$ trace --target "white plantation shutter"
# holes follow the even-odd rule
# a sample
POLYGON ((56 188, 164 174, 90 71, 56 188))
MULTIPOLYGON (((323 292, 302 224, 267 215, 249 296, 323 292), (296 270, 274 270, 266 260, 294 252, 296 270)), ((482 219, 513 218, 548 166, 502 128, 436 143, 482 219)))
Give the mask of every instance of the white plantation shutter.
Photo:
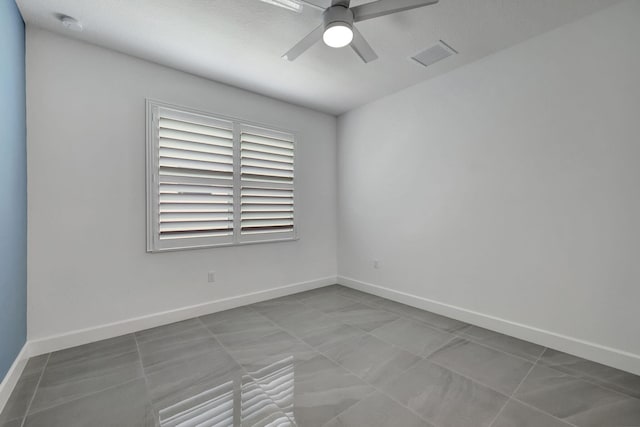
POLYGON ((160 250, 207 246, 234 242, 234 142, 232 122, 194 113, 177 110, 152 104, 150 129, 152 146, 149 150, 152 176, 150 209, 152 234, 149 239, 150 250, 160 250))
POLYGON ((247 243, 260 241, 295 239, 294 206, 294 139, 292 134, 244 124, 234 120, 214 117, 204 113, 183 109, 148 100, 147 160, 148 198, 148 252, 247 243))
POLYGON ((254 241, 274 239, 295 238, 294 209, 294 135, 243 124, 240 135, 240 180, 241 184, 240 199, 240 241, 254 241))

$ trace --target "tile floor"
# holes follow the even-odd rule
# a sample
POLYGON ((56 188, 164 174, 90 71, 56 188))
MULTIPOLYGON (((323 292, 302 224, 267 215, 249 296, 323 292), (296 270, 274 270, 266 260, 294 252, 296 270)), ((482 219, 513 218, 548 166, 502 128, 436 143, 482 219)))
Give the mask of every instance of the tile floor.
POLYGON ((0 418, 0 427, 147 426, 252 426, 481 427, 640 427, 640 377, 618 370, 408 306, 336 285, 40 356, 30 360, 0 418))

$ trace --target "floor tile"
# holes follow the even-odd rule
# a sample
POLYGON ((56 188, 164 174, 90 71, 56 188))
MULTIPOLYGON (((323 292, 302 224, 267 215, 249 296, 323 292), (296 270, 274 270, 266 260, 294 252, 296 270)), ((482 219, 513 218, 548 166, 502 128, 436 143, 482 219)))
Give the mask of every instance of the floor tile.
POLYGON ((349 373, 325 357, 318 355, 308 360, 296 362, 293 367, 294 371, 293 420, 299 427, 306 427, 321 426, 333 418, 358 402, 374 391, 374 389, 355 376, 349 373))
POLYGON ((151 401, 158 411, 177 404, 195 395, 217 388, 238 378, 241 373, 240 367, 232 357, 222 350, 218 349, 207 353, 200 353, 168 362, 148 373, 146 378, 151 401))
POLYGON ((300 299, 307 306, 323 311, 340 309, 356 302, 352 299, 334 292, 329 293, 313 295, 300 299))
POLYGON ((2 421, 1 417, 0 420, 0 427, 21 427, 22 425, 23 418, 20 418, 7 421, 2 421))
POLYGON ((206 316, 199 317, 203 323, 212 333, 216 334, 231 333, 251 329, 255 330, 260 328, 267 329, 273 328, 273 326, 267 318, 253 309, 246 307, 241 307, 213 314, 206 316))
POLYGON ((252 427, 337 427, 344 426, 503 427, 640 427, 640 380, 638 376, 412 307, 341 286, 334 285, 167 325, 30 359, 0 419, 0 427, 45 426, 153 426, 168 427, 206 422, 217 425, 252 427))
POLYGON ((433 427, 433 426, 386 396, 380 392, 376 392, 350 408, 326 424, 325 427, 387 427, 391 426, 406 427, 433 427))
POLYGON ((423 360, 382 389, 399 402, 421 415, 424 419, 439 427, 488 427, 506 401, 507 397, 493 390, 426 360, 423 360))
POLYGON ((134 334, 137 341, 138 345, 143 345, 148 343, 161 341, 167 345, 178 344, 194 339, 209 337, 211 334, 198 318, 188 320, 141 331, 134 334))
POLYGON ((123 354, 137 351, 136 341, 133 334, 129 334, 113 338, 99 341, 67 349, 51 353, 47 364, 47 368, 61 366, 67 364, 82 363, 88 361, 94 361, 100 358, 106 358, 123 354))
POLYGON ((25 375, 23 374, 18 381, 11 394, 0 416, 0 424, 18 418, 22 418, 26 413, 29 405, 34 395, 40 377, 40 373, 34 373, 36 374, 25 375))
POLYGON ((452 334, 432 328, 421 322, 405 318, 400 318, 393 322, 380 327, 372 331, 371 334, 386 342, 393 344, 414 354, 425 357, 432 353, 454 338, 452 334))
MULTIPOLYGON (((217 377, 204 377, 194 382, 170 399, 165 399, 161 402, 155 401, 161 427, 187 426, 203 425, 256 427, 261 426, 279 426, 286 427, 294 425, 285 413, 281 410, 267 393, 249 376, 238 370, 229 375, 217 377)), ((282 392, 281 388, 276 387, 276 391, 282 392)), ((287 385, 281 381, 278 386, 287 385)))
POLYGON ((640 399, 640 376, 636 375, 617 369, 551 349, 547 349, 544 353, 541 359, 541 363, 548 365, 560 371, 570 373, 576 376, 598 383, 605 387, 613 389, 640 399))
POLYGON ((515 398, 577 426, 584 427, 623 426, 640 426, 640 400, 598 386, 594 384, 543 365, 537 365, 528 376, 516 393, 515 398))
POLYGON ((319 351, 334 361, 373 385, 380 386, 388 383, 421 359, 417 356, 390 344, 386 343, 370 335, 366 334, 359 337, 320 347, 319 351))
POLYGON ((309 308, 298 300, 290 301, 271 300, 251 305, 250 307, 265 317, 272 321, 276 322, 294 314, 304 313, 309 308))
POLYGON ((460 333, 461 336, 477 342, 514 355, 525 358, 533 362, 535 362, 544 351, 545 347, 502 334, 486 329, 475 326, 471 326, 460 333))
POLYGON ((204 338, 195 338, 191 340, 180 343, 166 343, 161 340, 140 344, 140 354, 144 371, 148 375, 160 369, 163 369, 165 365, 179 359, 190 358, 202 353, 209 353, 217 351, 222 351, 222 347, 213 337, 209 336, 204 338))
POLYGON ((336 291, 337 293, 362 302, 369 303, 374 303, 379 302, 384 300, 383 298, 367 293, 363 292, 353 289, 347 287, 339 286, 336 291))
POLYGON ((320 328, 311 330, 304 334, 301 334, 300 337, 303 341, 317 349, 324 347, 330 347, 340 342, 363 335, 363 331, 350 325, 343 324, 338 322, 325 324, 320 328))
POLYGON ((190 357, 200 353, 204 353, 222 349, 221 345, 213 338, 211 333, 197 318, 187 321, 135 333, 138 341, 138 348, 145 373, 149 374, 163 367, 167 363, 178 359, 190 357))
POLYGON ((39 356, 33 357, 29 359, 22 373, 23 376, 31 375, 36 374, 40 374, 44 368, 49 358, 49 354, 45 354, 39 356))
POLYGON ((299 298, 297 299, 307 298, 311 296, 315 296, 320 295, 336 293, 345 287, 336 284, 332 285, 314 289, 295 294, 299 298))
POLYGON ((296 338, 282 330, 277 330, 267 333, 260 331, 251 330, 251 331, 219 335, 216 336, 233 358, 251 373, 251 371, 257 370, 291 356, 297 360, 307 358, 314 353, 313 349, 296 338))
POLYGON ((571 427, 570 425, 551 416, 545 413, 513 400, 510 400, 491 427, 571 427))
MULTIPOLYGON (((255 380, 248 376, 243 376, 239 399, 240 411, 240 422, 235 422, 233 426, 252 427, 293 427, 295 424, 290 420, 293 415, 293 397, 289 399, 291 403, 286 409, 287 413, 277 405, 273 399, 255 380)), ((282 390, 275 388, 274 393, 278 392, 282 393, 282 390)), ((282 394, 276 398, 282 401, 282 394)), ((286 401, 288 396, 284 392, 286 401)), ((285 382, 284 386, 289 386, 285 382)))
POLYGON ((117 344, 110 348, 102 343, 98 345, 90 345, 82 351, 73 348, 67 352, 52 353, 43 374, 31 407, 31 411, 36 411, 59 404, 142 377, 142 367, 137 350, 121 353, 126 349, 130 348, 129 344, 123 345, 123 343, 114 339, 108 341, 117 344), (97 348, 103 348, 99 352, 97 348))
POLYGON ((309 359, 296 361, 293 357, 283 359, 250 374, 250 376, 265 394, 252 399, 260 399, 261 404, 266 405, 273 401, 287 417, 294 421, 297 426, 320 426, 373 392, 373 388, 367 385, 354 375, 349 373, 323 356, 317 354, 309 359))
POLYGON ((294 413, 295 393, 295 383, 296 371, 295 373, 296 359, 292 356, 288 356, 262 368, 251 372, 247 377, 264 392, 263 400, 266 398, 275 404, 291 419, 294 413))
POLYGON ((408 317, 418 316, 422 315, 423 310, 404 304, 394 301, 387 299, 383 299, 376 304, 376 305, 385 309, 392 312, 408 317))
POLYGON ((327 326, 339 324, 342 323, 328 316, 323 312, 319 310, 307 307, 302 311, 295 311, 287 313, 287 315, 281 317, 276 321, 273 322, 278 326, 297 336, 309 334, 318 329, 322 329, 327 326))
POLYGON ((353 301, 351 304, 332 309, 324 309, 325 313, 344 323, 354 326, 366 331, 371 331, 377 328, 392 322, 400 317, 398 315, 382 309, 373 307, 362 303, 353 301))
POLYGON ((332 317, 327 315, 320 311, 315 309, 310 308, 302 313, 296 313, 286 317, 277 322, 283 329, 302 340, 313 347, 317 347, 339 341, 348 338, 362 335, 362 330, 352 326, 347 325, 332 317))
POLYGON ((457 338, 432 354, 429 359, 439 364, 480 382, 504 394, 509 395, 514 391, 532 367, 532 363, 520 358, 512 356, 467 340, 457 338))
POLYGON ((456 332, 461 331, 469 327, 470 325, 464 322, 453 319, 448 317, 425 311, 423 311, 423 314, 415 316, 416 319, 424 322, 429 324, 434 327, 449 332, 456 332))
POLYGON ((193 394, 186 395, 184 399, 173 404, 159 409, 158 416, 160 427, 194 426, 208 422, 208 425, 227 426, 239 425, 241 423, 234 423, 237 417, 235 407, 237 404, 233 380, 210 388, 205 388, 193 394))
POLYGON ((443 316, 390 300, 385 300, 377 304, 381 307, 400 315, 424 322, 432 326, 447 332, 457 332, 466 329, 469 325, 463 322, 443 316))
POLYGON ((153 413, 146 391, 144 380, 138 379, 109 389, 38 412, 30 414, 25 421, 25 427, 111 427, 116 426, 139 427, 155 426, 156 424, 153 413))

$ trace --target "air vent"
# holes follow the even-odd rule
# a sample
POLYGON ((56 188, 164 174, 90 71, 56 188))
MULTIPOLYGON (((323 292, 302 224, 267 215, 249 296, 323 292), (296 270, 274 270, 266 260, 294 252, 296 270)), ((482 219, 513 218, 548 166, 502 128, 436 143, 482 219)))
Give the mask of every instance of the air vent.
POLYGON ((458 53, 455 50, 441 40, 433 46, 432 46, 412 57, 412 59, 425 67, 428 67, 444 59, 458 53))

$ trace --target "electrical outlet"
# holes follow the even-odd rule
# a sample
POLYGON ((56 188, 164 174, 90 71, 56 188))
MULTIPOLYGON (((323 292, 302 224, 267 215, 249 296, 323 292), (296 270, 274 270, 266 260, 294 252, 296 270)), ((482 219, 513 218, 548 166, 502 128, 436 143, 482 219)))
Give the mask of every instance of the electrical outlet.
POLYGON ((374 260, 373 263, 373 265, 374 269, 378 269, 380 268, 380 264, 378 260, 374 260))
POLYGON ((215 281, 215 271, 211 271, 209 272, 208 273, 208 282, 210 283, 214 283, 215 281))

